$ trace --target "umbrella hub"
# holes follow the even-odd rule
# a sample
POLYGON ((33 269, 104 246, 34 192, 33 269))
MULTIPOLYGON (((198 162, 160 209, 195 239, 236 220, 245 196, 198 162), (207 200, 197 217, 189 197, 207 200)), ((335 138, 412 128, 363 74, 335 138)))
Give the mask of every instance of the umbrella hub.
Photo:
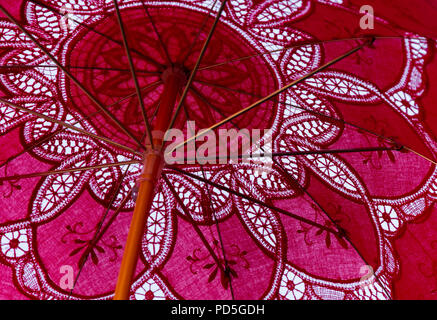
POLYGON ((184 67, 185 66, 179 65, 172 65, 174 66, 170 66, 166 69, 164 71, 161 76, 161 80, 165 83, 169 81, 169 77, 175 77, 179 83, 180 87, 186 84, 189 73, 189 70, 184 67))

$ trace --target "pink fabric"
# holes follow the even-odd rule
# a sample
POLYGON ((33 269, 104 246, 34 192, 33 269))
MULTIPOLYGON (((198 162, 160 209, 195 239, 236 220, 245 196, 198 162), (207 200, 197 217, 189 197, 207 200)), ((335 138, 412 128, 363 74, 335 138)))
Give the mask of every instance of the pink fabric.
MULTIPOLYGON (((437 197, 436 166, 413 152, 384 151, 278 157, 267 174, 254 164, 204 165, 204 176, 216 183, 329 228, 346 231, 344 238, 259 204, 165 168, 171 187, 160 178, 144 235, 142 251, 131 293, 131 299, 435 299, 437 294, 436 221, 434 203, 437 197), (186 213, 187 210, 221 262, 218 267, 186 213), (226 264, 230 269, 230 279, 222 272, 226 264), (173 192, 182 200, 183 208, 173 192)), ((435 159, 437 64, 434 57, 436 46, 436 1, 365 1, 375 8, 375 30, 359 29, 361 1, 298 0, 238 1, 229 0, 185 103, 190 117, 205 128, 232 114, 341 55, 375 35, 375 42, 233 121, 235 127, 251 129, 272 129, 272 152, 379 147, 390 146, 387 137, 431 159, 435 159), (207 68, 215 64, 252 55, 257 56, 207 68)), ((0 187, 0 299, 108 299, 112 297, 135 201, 131 197, 113 221, 109 220, 134 185, 142 166, 133 165, 4 182, 0 187), (65 266, 70 266, 77 280, 72 293, 65 286, 65 266), (105 215, 103 233, 96 243, 90 243, 105 215), (111 206, 111 200, 120 182, 121 186, 111 206), (88 257, 78 275, 83 257, 88 257)), ((88 89, 140 140, 145 131, 112 1, 94 0, 78 6, 79 0, 41 0, 41 6, 27 0, 0 3, 88 89), (60 10, 79 22, 68 28, 60 28, 60 10)), ((69 123, 80 122, 82 128, 136 149, 136 144, 100 112, 88 97, 58 69, 49 67, 53 63, 2 14, 0 22, 0 97, 69 123), (41 65, 46 67, 2 68, 8 65, 41 65)), ((0 103, 0 153, 1 177, 122 161, 139 156, 67 129, 8 163, 3 162, 60 128, 0 103)), ((221 2, 185 0, 174 2, 144 2, 172 61, 191 71, 221 2), (202 30, 207 12, 210 16, 202 30)), ((169 62, 141 1, 118 1, 141 85, 148 117, 152 119, 164 89, 162 83, 154 85, 169 62)), ((203 177, 199 165, 180 165, 182 169, 203 177)), ((175 126, 184 129, 186 117, 182 111, 175 126)))

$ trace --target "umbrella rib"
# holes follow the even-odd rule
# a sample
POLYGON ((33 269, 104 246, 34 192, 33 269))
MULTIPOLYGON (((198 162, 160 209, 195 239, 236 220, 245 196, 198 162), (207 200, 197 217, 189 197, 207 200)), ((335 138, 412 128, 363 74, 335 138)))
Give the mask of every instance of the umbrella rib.
POLYGON ((0 177, 0 185, 4 181, 17 181, 22 179, 54 175, 67 173, 85 171, 89 170, 107 168, 121 166, 134 164, 138 164, 142 162, 141 160, 134 160, 130 161, 127 161, 115 163, 109 163, 91 166, 84 167, 72 168, 57 170, 53 170, 33 173, 16 175, 8 176, 4 177, 0 177))
MULTIPOLYGON (((291 179, 298 187, 300 189, 311 199, 314 203, 325 215, 339 230, 344 230, 327 212, 323 207, 299 182, 293 176, 289 174, 287 170, 285 170, 281 164, 276 161, 274 161, 281 169, 285 175, 291 179)), ((342 236, 347 240, 356 252, 367 265, 369 265, 369 264, 361 253, 352 241, 346 232, 342 232, 342 236)), ((390 296, 385 287, 376 274, 375 277, 387 295, 390 296)))
MULTIPOLYGON (((104 227, 103 225, 109 213, 109 211, 122 187, 124 179, 128 173, 131 164, 129 164, 125 171, 120 178, 118 185, 108 205, 105 210, 105 212, 99 222, 98 222, 96 230, 94 234, 90 243, 92 245, 97 245, 97 244, 115 220, 118 215, 129 199, 134 189, 134 186, 132 186, 126 195, 122 200, 120 204, 104 227)), ((72 295, 75 286, 78 280, 82 270, 91 252, 92 246, 90 246, 88 250, 83 253, 84 259, 82 264, 80 267, 73 284, 73 287, 70 292, 70 296, 72 295)), ((146 135, 144 132, 142 139, 144 139, 146 135)))
MULTIPOLYGON (((221 111, 219 108, 217 108, 204 97, 205 96, 201 93, 193 86, 192 88, 192 92, 200 98, 203 102, 209 106, 209 108, 217 112, 220 116, 225 117, 225 116, 221 111)), ((233 125, 239 130, 238 126, 232 121, 231 122, 232 126, 233 125)), ((222 140, 222 139, 219 134, 218 138, 221 142, 222 140)), ((185 104, 184 106, 184 110, 186 110, 185 104)), ((186 113, 188 114, 187 110, 186 113)), ((192 134, 194 134, 193 132, 192 134)), ((215 122, 215 119, 214 120, 215 122)))
MULTIPOLYGON (((168 127, 170 130, 173 126, 186 97, 196 74, 197 70, 199 67, 203 57, 209 45, 210 41, 220 19, 222 13, 228 0, 223 0, 223 1, 218 11, 213 24, 206 39, 200 52, 195 65, 191 72, 180 99, 173 116, 168 127)), ((165 139, 162 140, 165 141, 165 139)))
MULTIPOLYGON (((225 117, 225 115, 219 108, 215 106, 210 102, 208 100, 198 89, 193 86, 192 88, 192 92, 200 98, 203 102, 209 106, 209 108, 215 111, 223 117, 225 117)), ((231 121, 231 125, 232 124, 239 129, 234 122, 231 121)))
MULTIPOLYGON (((302 41, 297 44, 273 50, 269 50, 255 54, 228 60, 210 65, 199 67, 199 71, 205 70, 221 66, 235 62, 243 61, 249 59, 270 54, 284 51, 286 50, 308 46, 324 44, 339 42, 348 41, 357 41, 370 39, 368 35, 363 37, 353 37, 336 39, 313 41, 302 41)), ((374 36, 373 38, 376 40, 381 40, 404 39, 418 39, 421 37, 407 36, 374 36)))
MULTIPOLYGON (((110 68, 91 66, 77 66, 65 65, 64 67, 71 69, 88 70, 92 70, 113 71, 126 72, 130 72, 130 70, 128 69, 116 68, 110 68)), ((1 64, 0 69, 11 69, 10 73, 12 73, 17 69, 22 69, 43 68, 58 68, 57 66, 51 65, 2 65, 1 64)), ((137 70, 138 73, 153 74, 158 75, 162 74, 160 72, 156 72, 144 70, 137 70)))
MULTIPOLYGON (((232 300, 235 300, 234 290, 233 290, 231 273, 230 275, 229 271, 230 269, 228 259, 227 261, 226 254, 223 239, 220 230, 220 228, 215 212, 212 207, 212 196, 209 187, 209 185, 206 185, 206 188, 209 200, 209 207, 212 213, 213 218, 216 228, 221 248, 226 270, 225 274, 228 278, 229 282, 229 286, 231 294, 232 300)), ((184 103, 184 109, 187 119, 190 120, 190 115, 184 103)), ((201 170, 203 178, 206 180, 206 177, 203 165, 200 165, 201 170)), ((194 129, 190 126, 191 135, 192 134, 194 134, 194 129)))
MULTIPOLYGON (((103 224, 109 212, 109 209, 114 202, 116 198, 116 193, 107 208, 106 207, 105 213, 103 217, 100 221, 97 229, 93 237, 90 242, 91 244, 87 250, 81 255, 85 257, 82 263, 79 267, 79 271, 78 271, 73 283, 73 286, 70 291, 69 298, 73 295, 74 288, 75 288, 84 267, 92 250, 92 246, 97 244, 115 220, 123 208, 126 204, 133 192, 133 186, 120 203, 120 204, 117 208, 114 213, 106 224, 102 229, 103 224)), ((119 188, 122 184, 120 182, 119 188)), ((126 171, 125 175, 127 173, 127 169, 126 171)))
POLYGON ((194 39, 190 45, 189 49, 186 54, 182 60, 185 63, 188 58, 190 55, 198 39, 208 20, 208 18, 216 4, 217 0, 214 0, 214 1, 211 7, 209 8, 207 13, 204 19, 200 28, 196 34, 195 38, 194 39))
MULTIPOLYGON (((327 119, 331 120, 331 122, 340 122, 344 124, 365 132, 379 138, 383 139, 391 144, 398 146, 394 149, 400 151, 398 150, 404 149, 409 151, 424 159, 432 164, 437 165, 437 161, 433 160, 417 151, 412 148, 405 145, 401 145, 396 141, 391 138, 378 133, 363 127, 357 125, 347 121, 343 119, 333 117, 333 116, 322 113, 315 110, 305 108, 301 106, 282 101, 278 101, 278 103, 296 108, 327 119)), ((253 94, 242 90, 233 89, 223 86, 199 80, 196 80, 196 82, 209 86, 217 87, 222 89, 231 91, 252 96, 260 98, 258 96, 253 94)), ((175 147, 173 151, 182 146, 182 144, 175 147)), ((189 142, 190 141, 186 141, 185 144, 189 142)))
POLYGON ((143 0, 140 0, 141 3, 145 11, 148 18, 152 25, 153 30, 156 35, 164 53, 166 56, 168 62, 171 66, 173 64, 168 51, 159 32, 149 11, 143 0))
MULTIPOLYGON (((243 158, 266 157, 290 156, 297 155, 313 154, 344 153, 361 152, 384 151, 393 150, 400 151, 404 149, 414 153, 418 156, 435 165, 437 165, 437 161, 433 160, 413 149, 404 145, 400 145, 394 140, 367 129, 348 122, 344 120, 325 115, 316 111, 307 109, 299 106, 288 103, 285 104, 328 118, 338 121, 351 126, 359 130, 361 130, 387 141, 394 145, 390 147, 380 147, 358 148, 347 149, 327 150, 320 150, 300 152, 283 152, 265 153, 257 155, 239 155, 236 157, 227 157, 227 159, 239 159, 243 158)), ((213 109, 220 113, 220 110, 208 101, 206 99, 196 88, 193 88, 193 92, 198 95, 201 99, 213 109)), ((201 160, 209 160, 220 159, 216 157, 202 157, 201 160)), ((183 161, 196 160, 191 158, 176 159, 176 163, 179 161, 183 161)), ((238 126, 231 121, 232 126, 233 125, 239 130, 238 126)), ((240 93, 248 94, 250 93, 244 91, 240 93)))
MULTIPOLYGON (((106 214, 102 220, 101 227, 100 225, 100 230, 98 230, 96 238, 91 241, 94 243, 98 243, 98 242, 103 236, 115 220, 118 215, 121 211, 121 210, 129 199, 134 189, 134 187, 132 187, 126 195, 125 197, 120 204, 120 205, 102 229, 103 223, 107 216, 108 211, 109 213, 109 205, 106 212, 106 214)), ((117 193, 114 193, 114 197, 112 203, 115 201, 116 197, 115 197, 117 193)))
MULTIPOLYGON (((213 214, 214 220, 220 243, 220 245, 222 249, 223 258, 225 263, 225 275, 228 277, 230 290, 231 294, 232 300, 235 300, 235 297, 233 288, 232 283, 232 279, 231 275, 229 271, 230 269, 228 260, 226 256, 223 238, 221 234, 219 224, 217 220, 217 218, 214 211, 212 207, 212 196, 210 190, 209 185, 207 185, 206 188, 209 200, 209 205, 210 209, 213 214)), ((202 165, 201 167, 202 175, 205 180, 206 178, 205 172, 202 165)))
POLYGON ((39 49, 44 52, 44 54, 64 72, 66 76, 78 86, 84 94, 106 114, 123 132, 137 143, 141 148, 146 149, 136 137, 120 122, 115 118, 113 114, 108 111, 83 85, 52 55, 38 40, 34 37, 14 18, 10 14, 1 4, 0 7, 0 11, 7 16, 9 20, 15 24, 39 49))
MULTIPOLYGON (((237 159, 265 157, 295 156, 301 155, 324 154, 338 154, 343 153, 366 152, 383 151, 394 150, 399 151, 403 148, 400 146, 394 145, 389 147, 378 147, 356 148, 343 149, 325 150, 298 151, 292 152, 283 152, 265 153, 259 154, 239 155, 235 157, 201 157, 201 160, 207 160, 230 159, 237 159)), ((223 116, 222 112, 211 103, 194 87, 192 89, 193 93, 197 94, 208 106, 223 116)), ((176 159, 175 163, 193 160, 197 159, 196 155, 196 159, 192 158, 186 158, 176 159)), ((238 129, 241 129, 233 121, 229 122, 238 129)))
MULTIPOLYGON (((225 117, 225 115, 220 109, 215 106, 210 102, 208 100, 201 92, 194 87, 193 86, 192 90, 194 94, 195 94, 205 103, 212 109, 222 116, 223 117, 225 117)), ((234 121, 230 121, 230 122, 233 126, 239 130, 240 130, 240 128, 234 121)), ((246 137, 250 139, 250 138, 245 132, 246 137)), ((218 138, 221 139, 220 135, 218 138)))
MULTIPOLYGON (((86 24, 71 17, 68 17, 68 19, 81 26, 105 38, 114 43, 118 44, 119 46, 123 46, 122 42, 114 39, 107 35, 94 29, 86 24)), ((142 52, 135 49, 131 49, 132 51, 133 52, 140 56, 147 61, 154 65, 159 69, 164 69, 165 66, 162 65, 148 56, 143 54, 142 52)), ((58 11, 52 7, 48 5, 37 0, 28 0, 31 2, 48 10, 62 17, 63 15, 58 11)))
POLYGON ((99 222, 96 230, 90 242, 90 246, 87 249, 83 254, 84 259, 82 263, 79 267, 78 272, 74 280, 72 288, 70 291, 69 298, 73 293, 74 289, 79 279, 80 275, 91 252, 93 246, 97 244, 112 224, 127 202, 131 196, 133 191, 134 187, 130 188, 130 189, 104 227, 103 224, 109 212, 110 208, 114 202, 119 191, 122 185, 122 181, 128 172, 127 168, 122 177, 118 186, 117 190, 112 198, 110 203, 105 210, 105 213, 102 218, 99 222))
POLYGON ((156 106, 151 118, 152 122, 153 121, 157 114, 160 106, 161 101, 160 100, 156 100, 158 101, 155 103, 156 106))
POLYGON ((37 117, 64 127, 78 132, 90 137, 103 141, 107 143, 123 149, 137 155, 142 156, 142 154, 129 147, 126 146, 102 136, 92 133, 80 128, 62 121, 49 117, 43 114, 29 109, 15 104, 1 98, 0 97, 0 102, 10 106, 10 107, 15 108, 33 115, 37 117))
POLYGON ((147 136, 149 140, 152 150, 153 148, 153 142, 152 135, 149 122, 147 117, 147 113, 144 104, 139 84, 131 54, 128 43, 125 30, 123 21, 120 12, 117 0, 113 0, 115 7, 116 14, 121 34, 123 39, 123 43, 125 48, 126 54, 134 83, 142 113, 143 118, 146 129, 147 136))
POLYGON ((205 160, 213 160, 217 161, 223 159, 231 160, 232 159, 241 159, 264 158, 268 158, 290 156, 314 155, 331 154, 337 154, 356 153, 367 152, 388 151, 390 150, 395 151, 399 151, 403 148, 396 146, 383 147, 379 146, 380 147, 366 147, 360 148, 338 149, 327 149, 315 150, 301 151, 279 152, 266 153, 254 154, 240 154, 233 156, 209 156, 204 156, 192 158, 188 158, 186 157, 172 160, 177 164, 180 163, 185 163, 185 161, 205 160))
MULTIPOLYGON (((216 122, 216 118, 214 114, 211 110, 217 111, 221 116, 225 116, 217 110, 216 110, 209 101, 208 101, 200 94, 196 91, 194 86, 192 86, 191 90, 194 96, 196 96, 210 108, 199 108, 202 115, 203 115, 204 119, 211 119, 216 122), (205 109, 206 111, 203 110, 205 109)), ((183 108, 186 115, 187 119, 189 119, 186 102, 185 104, 184 102, 183 108)), ((195 132, 190 133, 194 135, 195 132)))
MULTIPOLYGON (((282 101, 278 101, 278 103, 283 105, 288 106, 299 109, 318 116, 331 120, 332 123, 336 122, 340 122, 355 128, 361 130, 390 142, 391 143, 395 143, 395 141, 388 137, 382 135, 375 132, 359 126, 352 123, 339 118, 336 118, 330 115, 325 114, 315 110, 302 107, 298 105, 282 101)), ((259 96, 243 90, 233 89, 223 86, 204 81, 196 80, 196 82, 209 86, 211 86, 234 92, 252 96, 258 98, 262 98, 259 96)))
MULTIPOLYGON (((106 108, 108 108, 118 104, 136 95, 136 91, 122 98, 117 101, 106 106, 106 108)), ((151 83, 139 89, 142 91, 146 90, 161 84, 162 82, 162 80, 158 80, 156 81, 151 83)), ((102 112, 102 110, 99 110, 98 113, 102 112)))
MULTIPOLYGON (((239 89, 230 88, 225 86, 210 82, 197 79, 193 81, 195 82, 193 83, 198 83, 206 86, 219 88, 227 91, 239 93, 254 97, 260 99, 262 98, 262 96, 249 92, 239 89)), ((283 102, 279 102, 279 103, 287 105, 287 103, 283 102)))
POLYGON ((437 162, 434 160, 433 160, 426 156, 411 148, 404 145, 401 146, 401 147, 413 153, 429 162, 435 165, 437 165, 437 162))
POLYGON ((222 272, 226 272, 222 265, 219 259, 214 251, 211 247, 203 233, 197 225, 191 214, 188 209, 180 198, 176 191, 169 181, 167 176, 164 173, 163 178, 164 180, 168 186, 176 201, 182 209, 193 228, 194 228, 200 239, 222 272))
MULTIPOLYGON (((38 140, 34 142, 29 146, 18 153, 10 157, 1 163, 0 164, 0 168, 22 155, 39 146, 43 143, 51 139, 57 135, 57 134, 63 132, 68 128, 62 127, 49 135, 38 140)), ((73 125, 79 124, 81 121, 89 119, 95 116, 101 112, 101 109, 94 112, 77 121, 72 124, 73 125)), ((113 106, 135 95, 137 93, 134 93, 121 99, 112 104, 105 106, 108 108, 113 106)), ((148 86, 141 88, 144 90, 157 85, 162 82, 160 80, 153 83, 148 86)), ((154 114, 156 114, 156 109, 154 114)))
POLYGON ((341 233, 335 230, 308 219, 285 210, 266 203, 247 195, 245 195, 239 192, 211 181, 203 178, 174 166, 170 166, 169 169, 185 175, 194 179, 210 185, 218 189, 222 190, 239 197, 262 206, 272 210, 283 214, 307 224, 315 227, 329 232, 333 234, 341 237, 342 235, 341 233))
POLYGON ((322 71, 336 63, 342 60, 358 51, 364 47, 371 44, 371 40, 363 43, 359 45, 338 57, 332 60, 320 67, 312 71, 306 75, 296 80, 273 92, 267 96, 255 102, 249 106, 239 111, 208 128, 203 130, 197 134, 174 147, 174 148, 171 152, 178 148, 219 127, 242 115, 255 108, 267 101, 275 97, 281 93, 294 86, 302 82, 311 77, 317 73, 322 71))
POLYGON ((50 135, 37 140, 34 142, 29 146, 16 154, 13 155, 4 160, 1 164, 0 162, 0 168, 6 165, 12 161, 16 159, 22 155, 37 147, 46 141, 50 140, 53 137, 60 132, 64 130, 64 128, 61 129, 56 131, 50 135))

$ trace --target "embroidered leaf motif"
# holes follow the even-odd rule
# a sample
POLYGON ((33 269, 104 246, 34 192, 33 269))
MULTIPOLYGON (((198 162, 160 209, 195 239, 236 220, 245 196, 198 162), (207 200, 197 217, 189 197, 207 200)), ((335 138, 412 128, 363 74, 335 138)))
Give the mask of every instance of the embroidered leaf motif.
POLYGON ((331 72, 321 72, 306 80, 303 84, 303 86, 326 96, 343 101, 352 102, 375 102, 379 100, 378 93, 379 95, 379 90, 372 84, 361 79, 338 72, 329 71, 331 72))
POLYGON ((270 0, 263 3, 251 14, 253 22, 261 24, 266 23, 270 25, 274 23, 285 23, 285 21, 295 20, 299 17, 303 16, 309 9, 312 1, 304 0, 270 0))
MULTIPOLYGON (((74 200, 77 195, 81 192, 83 187, 87 182, 92 172, 88 170, 84 171, 77 171, 53 175, 48 176, 44 179, 32 204, 33 208, 31 217, 34 222, 44 221, 44 220, 52 217, 60 212, 74 200)), ((62 163, 56 170, 85 167, 94 164, 93 154, 82 153, 77 156, 70 158, 62 163)))

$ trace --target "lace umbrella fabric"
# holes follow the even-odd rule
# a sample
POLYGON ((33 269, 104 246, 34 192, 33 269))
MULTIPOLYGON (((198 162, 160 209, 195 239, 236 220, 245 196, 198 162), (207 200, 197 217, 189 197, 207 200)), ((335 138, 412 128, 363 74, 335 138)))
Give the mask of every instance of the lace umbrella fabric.
MULTIPOLYGON (((286 85, 301 78, 359 45, 360 49, 228 123, 223 128, 269 129, 259 142, 271 141, 268 151, 279 154, 262 163, 231 161, 225 164, 166 166, 158 181, 142 242, 142 249, 131 291, 130 299, 432 299, 437 297, 437 220, 434 205, 437 195, 435 158, 437 150, 435 135, 437 72, 434 13, 437 5, 434 1, 395 1, 317 0, 228 0, 186 97, 184 107, 174 126, 183 129, 188 119, 205 129, 286 85), (372 5, 375 11, 375 29, 360 29, 361 5, 372 5)), ((0 243, 0 299, 112 299, 135 200, 134 187, 141 170, 141 148, 106 115, 98 110, 90 95, 103 104, 132 135, 142 142, 146 132, 112 0, 32 0, 12 1, 0 0, 1 4, 16 21, 0 15, 0 97, 11 104, 0 103, 0 243), (77 82, 55 65, 54 59, 66 68, 77 82), (50 57, 28 37, 28 33, 49 53, 50 57), (56 170, 64 172, 56 174, 36 174, 56 170), (95 138, 102 135, 117 144, 95 138), (87 170, 79 169, 99 165, 103 167, 87 170), (124 165, 104 166, 129 161, 124 165), (72 271, 74 283, 67 276, 72 271), (77 83, 86 88, 88 96, 77 83)), ((142 93, 146 114, 153 127, 163 91, 162 74, 173 63, 190 75, 222 1, 207 0, 161 1, 123 0, 118 3, 142 93)))

